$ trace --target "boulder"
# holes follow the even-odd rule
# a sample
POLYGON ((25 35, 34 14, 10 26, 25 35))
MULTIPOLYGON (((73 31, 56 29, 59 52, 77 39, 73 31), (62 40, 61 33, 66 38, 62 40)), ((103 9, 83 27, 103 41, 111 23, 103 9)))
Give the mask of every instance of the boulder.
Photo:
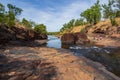
POLYGON ((90 40, 88 39, 86 34, 84 33, 79 32, 77 33, 70 33, 64 34, 61 38, 62 44, 85 44, 90 42, 90 40))
POLYGON ((75 44, 75 36, 71 33, 66 33, 68 34, 64 34, 61 38, 62 44, 75 44))
POLYGON ((79 33, 81 32, 77 33, 74 34, 75 38, 75 44, 85 44, 90 42, 90 41, 85 33, 79 33))

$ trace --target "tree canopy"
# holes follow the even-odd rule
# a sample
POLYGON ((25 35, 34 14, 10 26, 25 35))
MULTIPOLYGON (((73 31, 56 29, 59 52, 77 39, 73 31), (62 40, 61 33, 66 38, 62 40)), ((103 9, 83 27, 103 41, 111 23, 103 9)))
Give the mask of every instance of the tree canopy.
POLYGON ((81 13, 81 17, 85 18, 87 22, 91 24, 95 24, 99 22, 101 19, 101 8, 99 2, 99 0, 97 0, 97 2, 89 9, 88 9, 81 13))
POLYGON ((39 24, 35 26, 34 29, 35 31, 46 34, 47 33, 46 26, 43 24, 39 24))

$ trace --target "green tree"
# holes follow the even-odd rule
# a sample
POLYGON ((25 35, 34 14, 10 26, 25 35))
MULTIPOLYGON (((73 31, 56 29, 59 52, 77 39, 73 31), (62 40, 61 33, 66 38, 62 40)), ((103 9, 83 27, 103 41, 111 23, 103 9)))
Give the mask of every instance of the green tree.
POLYGON ((115 7, 117 7, 120 11, 120 0, 115 0, 115 4, 116 2, 115 7))
POLYGON ((3 4, 1 2, 0 5, 0 24, 7 22, 7 18, 8 20, 7 15, 5 12, 5 8, 3 4))
POLYGON ((12 5, 13 4, 7 4, 7 6, 9 10, 6 15, 7 15, 7 23, 10 27, 11 26, 15 25, 16 17, 17 16, 21 14, 22 10, 22 9, 12 5))
POLYGON ((8 4, 7 6, 9 10, 9 12, 13 12, 14 15, 17 16, 21 14, 23 10, 22 9, 15 6, 11 4, 8 4))
POLYGON ((15 16, 13 12, 9 12, 8 16, 8 20, 7 25, 10 26, 14 26, 15 24, 15 16))
POLYGON ((101 19, 101 7, 99 3, 99 0, 97 0, 97 2, 89 9, 88 9, 81 13, 81 17, 85 18, 87 22, 91 24, 95 24, 99 22, 101 19))
POLYGON ((75 19, 70 20, 68 23, 63 24, 63 27, 59 30, 62 32, 65 30, 69 30, 73 28, 75 25, 75 19))
POLYGON ((3 4, 1 2, 0 5, 0 14, 4 14, 5 10, 5 8, 3 4))
POLYGON ((116 17, 120 17, 120 0, 115 0, 115 4, 114 7, 116 8, 115 13, 116 11, 116 17))
POLYGON ((35 27, 37 25, 34 21, 30 20, 29 22, 32 27, 35 27))
POLYGON ((47 34, 46 26, 43 24, 39 24, 35 26, 34 29, 35 31, 45 34, 47 34))
POLYGON ((32 27, 31 23, 26 19, 24 17, 22 20, 22 24, 27 28, 31 29, 32 27))
POLYGON ((83 24, 85 24, 84 19, 80 18, 80 19, 75 20, 75 26, 85 25, 83 24))
POLYGON ((110 18, 114 13, 115 15, 113 8, 113 4, 116 2, 113 0, 109 0, 108 3, 109 4, 104 4, 102 5, 103 9, 103 18, 107 19, 111 19, 110 18))

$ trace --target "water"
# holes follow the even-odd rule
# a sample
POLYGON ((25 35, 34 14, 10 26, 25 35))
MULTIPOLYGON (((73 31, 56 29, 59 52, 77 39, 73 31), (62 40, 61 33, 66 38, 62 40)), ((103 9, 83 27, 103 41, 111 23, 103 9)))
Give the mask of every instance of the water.
POLYGON ((61 40, 58 38, 54 36, 50 36, 49 34, 48 38, 47 47, 58 48, 58 49, 61 48, 61 40))
POLYGON ((106 66, 107 69, 115 74, 120 77, 120 48, 108 47, 103 47, 91 45, 87 46, 79 45, 67 45, 61 44, 61 43, 60 39, 54 36, 48 36, 48 40, 49 40, 47 43, 47 47, 58 48, 62 48, 69 49, 75 54, 73 55, 80 56, 84 56, 94 61, 100 62, 101 63, 105 66, 106 66))

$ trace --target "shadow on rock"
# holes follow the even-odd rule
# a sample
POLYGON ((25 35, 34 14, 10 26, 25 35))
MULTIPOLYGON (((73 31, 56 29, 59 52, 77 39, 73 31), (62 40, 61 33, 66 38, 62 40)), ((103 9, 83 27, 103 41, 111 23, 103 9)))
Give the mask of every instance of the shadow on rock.
POLYGON ((38 60, 23 60, 15 59, 11 61, 9 61, 5 64, 6 63, 0 63, 0 80, 50 80, 54 77, 56 76, 56 67, 51 65, 53 64, 52 63, 48 63, 44 61, 38 60))

